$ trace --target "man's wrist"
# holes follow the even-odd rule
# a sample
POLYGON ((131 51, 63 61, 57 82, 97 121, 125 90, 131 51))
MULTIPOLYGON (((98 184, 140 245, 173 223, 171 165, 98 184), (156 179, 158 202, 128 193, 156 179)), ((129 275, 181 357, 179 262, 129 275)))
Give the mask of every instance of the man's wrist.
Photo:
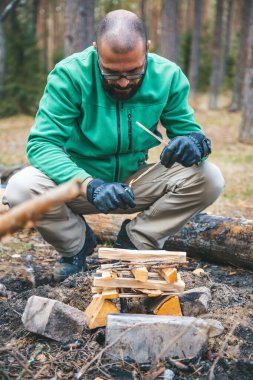
POLYGON ((87 185, 87 187, 86 196, 89 202, 93 203, 94 198, 97 191, 100 191, 97 189, 102 189, 100 188, 105 182, 105 181, 99 178, 93 178, 87 185))
POLYGON ((201 153, 201 157, 202 159, 208 157, 208 156, 211 152, 211 140, 207 138, 204 134, 200 133, 194 133, 194 132, 190 134, 189 137, 196 145, 200 151, 201 153))
POLYGON ((81 194, 85 197, 87 197, 87 187, 89 183, 90 182, 94 179, 91 177, 89 177, 87 178, 82 182, 81 187, 81 194))

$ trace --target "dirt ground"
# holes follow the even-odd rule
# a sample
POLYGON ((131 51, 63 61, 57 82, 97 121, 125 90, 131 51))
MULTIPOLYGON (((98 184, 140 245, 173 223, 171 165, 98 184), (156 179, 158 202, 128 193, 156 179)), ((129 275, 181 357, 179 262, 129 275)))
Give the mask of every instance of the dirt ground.
MULTIPOLYGON (((91 281, 92 271, 97 267, 94 263, 95 256, 89 260, 89 272, 71 277, 58 285, 52 279, 53 267, 58 254, 33 230, 22 231, 0 241, 0 283, 6 286, 6 290, 0 287, 0 379, 46 379, 57 380, 74 379, 83 366, 88 367, 84 378, 93 379, 97 377, 104 379, 163 379, 164 368, 171 368, 175 374, 174 379, 209 379, 211 369, 214 364, 215 379, 227 379, 244 380, 252 379, 253 367, 253 272, 235 267, 217 265, 189 258, 189 265, 180 270, 187 289, 199 286, 207 286, 211 289, 212 300, 208 314, 202 315, 203 318, 214 318, 223 323, 224 333, 218 337, 210 339, 208 347, 201 357, 194 360, 183 360, 184 366, 177 363, 172 364, 169 360, 161 362, 154 368, 150 363, 140 366, 133 363, 126 363, 121 361, 109 362, 103 355, 101 359, 95 357, 104 349, 104 328, 91 331, 85 330, 78 341, 68 345, 50 340, 26 331, 22 325, 21 318, 28 298, 32 295, 38 295, 59 300, 84 311, 91 299, 91 281), (195 276, 192 271, 197 268, 203 268, 206 274, 202 277, 195 276), (214 363, 219 356, 219 362, 214 363)), ((252 147, 239 143, 237 137, 241 117, 239 113, 231 114, 226 111, 227 97, 222 98, 221 107, 218 112, 207 110, 205 96, 195 100, 196 117, 213 141, 212 161, 218 164, 221 168, 226 180, 226 189, 221 198, 206 211, 210 213, 243 218, 253 219, 253 175, 252 166, 253 158, 252 147)), ((25 157, 25 140, 33 121, 30 117, 23 117, 0 120, 0 148, 1 154, 0 165, 28 164, 25 157)), ((151 151, 150 161, 157 159, 160 150, 151 151)), ((133 309, 138 312, 138 303, 133 309)))
MULTIPOLYGON (((104 348, 104 329, 100 328, 93 331, 85 330, 78 342, 72 344, 72 348, 63 343, 58 343, 29 332, 24 329, 21 319, 27 300, 32 294, 55 299, 80 309, 85 310, 91 299, 91 281, 92 271, 98 266, 94 263, 95 253, 89 260, 89 272, 82 274, 76 275, 66 280, 61 284, 56 284, 52 277, 53 266, 58 254, 41 239, 36 232, 21 232, 5 240, 0 244, 1 260, 1 278, 0 282, 6 286, 8 292, 0 298, 0 337, 1 341, 0 356, 0 376, 4 379, 75 379, 77 374, 84 365, 89 365, 90 361, 104 348)), ((157 368, 162 367, 173 369, 176 379, 208 379, 210 370, 223 344, 227 340, 226 346, 221 353, 221 358, 215 367, 215 379, 237 379, 244 380, 252 378, 253 364, 252 352, 253 342, 253 311, 252 307, 253 297, 253 272, 233 267, 224 267, 193 259, 189 259, 189 265, 181 270, 183 280, 186 282, 186 289, 201 286, 206 286, 211 289, 212 300, 208 314, 202 315, 201 318, 214 318, 221 322, 225 328, 223 335, 210 339, 208 348, 199 359, 182 361, 185 365, 183 370, 167 361, 159 363, 158 367, 151 368, 151 362, 139 367, 132 363, 110 362, 102 356, 102 360, 95 360, 87 370, 84 378, 94 379, 98 376, 103 379, 163 379, 163 374, 156 376, 157 368), (203 268, 206 274, 202 277, 195 276, 192 271, 197 268, 203 268), (231 329, 236 329, 230 337, 231 329)), ((139 302, 130 307, 129 311, 144 311, 139 302)))

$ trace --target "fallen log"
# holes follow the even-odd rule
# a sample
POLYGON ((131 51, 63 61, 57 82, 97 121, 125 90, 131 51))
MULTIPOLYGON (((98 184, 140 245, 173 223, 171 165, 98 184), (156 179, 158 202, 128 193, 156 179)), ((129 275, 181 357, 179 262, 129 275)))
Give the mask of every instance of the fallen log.
MULTIPOLYGON (((219 216, 200 213, 192 218, 179 232, 167 239, 163 248, 167 250, 186 251, 188 257, 197 257, 207 261, 215 262, 253 269, 253 220, 248 220, 244 219, 219 216)), ((104 215, 103 214, 86 216, 87 221, 97 236, 102 242, 115 240, 118 232, 123 221, 128 218, 132 219, 137 214, 127 215, 104 215)))
POLYGON ((12 233, 22 228, 26 227, 28 223, 33 222, 39 219, 44 214, 51 209, 59 205, 72 200, 80 195, 81 189, 81 182, 77 180, 73 180, 69 182, 59 186, 54 189, 47 192, 23 203, 19 205, 0 215, 0 238, 9 233, 12 233))

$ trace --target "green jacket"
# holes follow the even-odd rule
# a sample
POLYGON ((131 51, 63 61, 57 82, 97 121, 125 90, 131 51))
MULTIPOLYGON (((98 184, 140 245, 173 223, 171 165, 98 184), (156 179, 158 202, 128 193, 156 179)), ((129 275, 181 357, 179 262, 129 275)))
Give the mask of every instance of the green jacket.
POLYGON ((159 120, 166 129, 169 138, 201 130, 200 126, 194 120, 193 111, 188 104, 189 82, 178 66, 170 61, 155 54, 148 54, 148 63, 146 75, 141 86, 137 92, 130 100, 123 102, 115 100, 103 90, 97 62, 97 52, 92 46, 82 52, 73 55, 61 61, 49 75, 47 85, 36 116, 35 124, 32 128, 28 139, 27 154, 31 165, 41 170, 58 184, 65 182, 75 177, 84 180, 89 177, 98 177, 108 181, 124 181, 144 163, 149 149, 160 144, 157 140, 135 124, 137 120, 152 131, 156 131, 159 120))

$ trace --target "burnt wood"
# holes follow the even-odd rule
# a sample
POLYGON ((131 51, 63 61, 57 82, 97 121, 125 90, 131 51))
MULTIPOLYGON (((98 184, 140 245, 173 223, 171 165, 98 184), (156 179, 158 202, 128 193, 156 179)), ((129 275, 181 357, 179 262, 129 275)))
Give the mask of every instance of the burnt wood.
MULTIPOLYGON (((188 257, 198 257, 207 261, 232 265, 249 269, 253 269, 253 220, 212 215, 200 213, 195 216, 177 233, 167 239, 163 248, 167 250, 186 251, 188 257)), ((87 221, 101 242, 110 241, 114 241, 122 223, 127 218, 132 218, 136 215, 90 215, 85 217, 87 221)))

